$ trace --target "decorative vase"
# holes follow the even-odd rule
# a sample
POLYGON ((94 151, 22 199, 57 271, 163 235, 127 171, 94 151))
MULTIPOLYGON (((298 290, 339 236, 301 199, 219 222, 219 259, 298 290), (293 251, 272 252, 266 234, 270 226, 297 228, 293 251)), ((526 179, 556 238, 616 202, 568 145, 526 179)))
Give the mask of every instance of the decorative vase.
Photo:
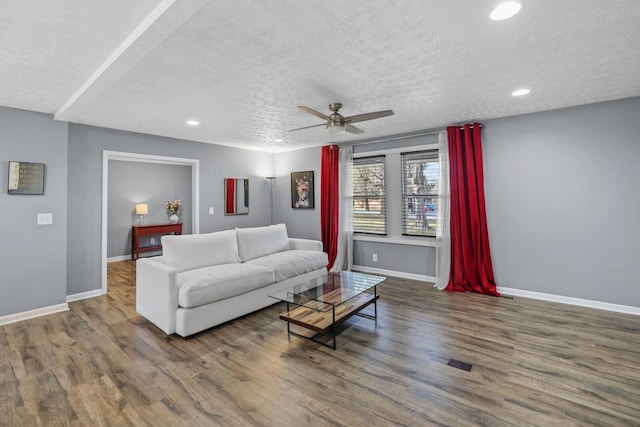
POLYGON ((179 219, 179 218, 176 214, 172 214, 169 218, 171 224, 174 224, 178 223, 179 219))

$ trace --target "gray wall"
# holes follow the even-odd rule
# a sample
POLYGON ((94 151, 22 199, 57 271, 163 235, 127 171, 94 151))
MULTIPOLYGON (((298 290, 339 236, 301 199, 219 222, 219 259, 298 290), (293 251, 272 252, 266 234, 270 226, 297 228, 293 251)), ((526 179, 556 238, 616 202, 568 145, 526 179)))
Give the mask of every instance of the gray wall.
POLYGON ((320 173, 321 147, 311 148, 287 152, 277 154, 275 160, 274 201, 275 223, 284 222, 287 226, 288 234, 292 237, 314 239, 321 240, 320 219, 320 173), (292 209, 291 204, 291 185, 290 172, 310 171, 314 171, 314 209, 292 209))
POLYGON ((360 145, 355 145, 353 148, 354 153, 365 153, 374 151, 401 148, 410 148, 418 145, 433 144, 438 144, 438 139, 437 130, 433 133, 429 132, 429 134, 418 136, 397 138, 389 137, 389 139, 377 142, 360 145))
POLYGON ((54 121, 50 115, 0 107, 0 204, 3 217, 0 223, 0 316, 7 315, 59 304, 66 303, 67 187, 67 123, 54 121), (8 161, 46 163, 44 195, 7 195, 8 161), (36 213, 53 213, 53 225, 36 225, 36 213))
POLYGON ((640 97, 487 121, 483 136, 485 180, 489 234, 496 279, 499 286, 640 307, 640 155, 640 97))
POLYGON ((200 160, 200 233, 232 228, 265 225, 269 223, 269 182, 263 177, 273 175, 273 154, 135 133, 75 124, 69 124, 68 155, 69 172, 68 199, 68 222, 74 226, 68 228, 67 263, 67 295, 101 289, 101 199, 103 150, 139 153, 200 160), (248 215, 228 216, 223 215, 224 177, 236 177, 249 178, 251 208, 248 215), (208 215, 208 206, 214 207, 215 215, 208 215))
POLYGON ((387 270, 415 275, 431 277, 435 277, 435 247, 431 247, 362 241, 354 241, 353 250, 353 265, 387 270), (373 262, 373 254, 377 255, 378 262, 373 262))
MULTIPOLYGON (((148 204, 148 214, 144 216, 144 224, 157 224, 168 223, 169 214, 166 205, 167 201, 181 200, 182 204, 178 214, 183 225, 183 234, 192 234, 192 167, 185 165, 175 165, 140 162, 109 160, 108 191, 108 223, 107 227, 108 243, 107 257, 111 258, 131 254, 131 226, 140 224, 140 216, 135 214, 135 203, 144 203, 148 204)), ((141 246, 149 245, 149 236, 142 236, 141 246)))

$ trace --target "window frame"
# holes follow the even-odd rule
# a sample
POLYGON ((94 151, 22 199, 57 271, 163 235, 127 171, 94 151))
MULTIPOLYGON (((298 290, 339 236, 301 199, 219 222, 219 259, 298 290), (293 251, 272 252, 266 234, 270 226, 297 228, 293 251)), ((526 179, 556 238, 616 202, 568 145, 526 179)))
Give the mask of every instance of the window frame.
MULTIPOLYGON (((434 236, 422 236, 402 235, 401 230, 401 185, 402 177, 397 177, 398 185, 395 195, 390 191, 388 169, 389 171, 388 163, 392 155, 396 155, 398 163, 398 169, 402 176, 401 166, 401 154, 414 152, 434 150, 439 150, 440 147, 438 142, 430 142, 412 146, 410 145, 397 148, 382 149, 366 151, 358 151, 353 153, 353 160, 365 157, 371 157, 385 155, 385 187, 387 208, 386 212, 387 234, 385 235, 368 234, 354 231, 353 236, 353 240, 359 241, 383 243, 429 247, 437 247, 439 244, 434 236), (397 222, 397 230, 392 230, 393 222, 397 222), (397 197, 397 201, 393 201, 394 197, 397 197)), ((388 142, 393 142, 390 138, 388 142)))
MULTIPOLYGON (((386 160, 387 160, 385 155, 374 155, 372 156, 364 156, 353 158, 352 173, 352 190, 351 194, 352 200, 352 224, 354 233, 378 236, 387 236, 387 203, 386 160), (356 194, 356 163, 366 164, 364 161, 369 159, 376 160, 378 161, 368 163, 372 165, 377 164, 382 165, 382 182, 383 180, 382 194, 374 195, 360 194, 356 194), (356 211, 356 200, 364 199, 367 203, 369 199, 377 199, 381 199, 379 212, 381 212, 383 220, 382 232, 356 230, 356 221, 355 217, 358 213, 356 211)), ((361 216, 362 212, 359 213, 361 216)))
MULTIPOLYGON (((439 192, 439 168, 440 166, 438 149, 430 149, 432 150, 411 151, 400 153, 401 169, 401 191, 402 195, 401 218, 401 228, 403 236, 409 236, 421 238, 430 237, 436 238, 437 220, 437 209, 439 209, 440 196, 439 192), (406 162, 415 160, 421 161, 434 162, 438 164, 438 174, 436 183, 438 191, 434 192, 427 191, 423 193, 408 194, 407 185, 407 173, 406 162), (424 202, 428 199, 436 199, 435 206, 436 225, 432 228, 428 227, 430 222, 426 213, 422 220, 423 225, 427 227, 425 232, 411 232, 410 228, 410 222, 408 214, 408 197, 413 197, 424 202)), ((413 206, 416 211, 421 207, 413 206)), ((425 177, 425 185, 429 184, 425 177)))

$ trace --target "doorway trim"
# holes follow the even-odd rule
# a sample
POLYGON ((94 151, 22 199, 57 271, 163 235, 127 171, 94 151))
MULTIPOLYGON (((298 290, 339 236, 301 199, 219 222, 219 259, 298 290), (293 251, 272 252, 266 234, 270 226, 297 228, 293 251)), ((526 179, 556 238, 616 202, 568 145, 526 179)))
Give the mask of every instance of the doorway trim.
POLYGON ((109 161, 113 160, 173 165, 184 165, 191 166, 192 186, 192 234, 199 234, 199 159, 193 159, 144 154, 103 150, 102 179, 102 213, 101 226, 102 230, 101 239, 101 294, 107 293, 107 247, 108 231, 107 227, 108 215, 108 183, 109 161))

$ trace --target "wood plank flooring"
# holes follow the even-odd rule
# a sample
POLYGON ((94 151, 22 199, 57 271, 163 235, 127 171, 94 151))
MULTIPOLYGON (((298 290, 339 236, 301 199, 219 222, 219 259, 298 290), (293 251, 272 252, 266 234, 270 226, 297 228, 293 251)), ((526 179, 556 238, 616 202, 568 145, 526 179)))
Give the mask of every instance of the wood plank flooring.
POLYGON ((640 317, 521 298, 510 299, 468 294, 453 294, 434 290, 430 284, 391 278, 379 286, 378 323, 355 316, 344 323, 336 351, 286 335, 286 324, 277 318, 286 306, 282 303, 185 339, 164 334, 135 312, 135 265, 130 260, 109 264, 109 294, 69 304, 71 310, 0 327, 0 425, 33 426, 79 425, 84 426, 296 426, 307 425, 330 426, 478 426, 640 426, 640 317), (473 365, 469 372, 446 365, 451 358, 473 365))

